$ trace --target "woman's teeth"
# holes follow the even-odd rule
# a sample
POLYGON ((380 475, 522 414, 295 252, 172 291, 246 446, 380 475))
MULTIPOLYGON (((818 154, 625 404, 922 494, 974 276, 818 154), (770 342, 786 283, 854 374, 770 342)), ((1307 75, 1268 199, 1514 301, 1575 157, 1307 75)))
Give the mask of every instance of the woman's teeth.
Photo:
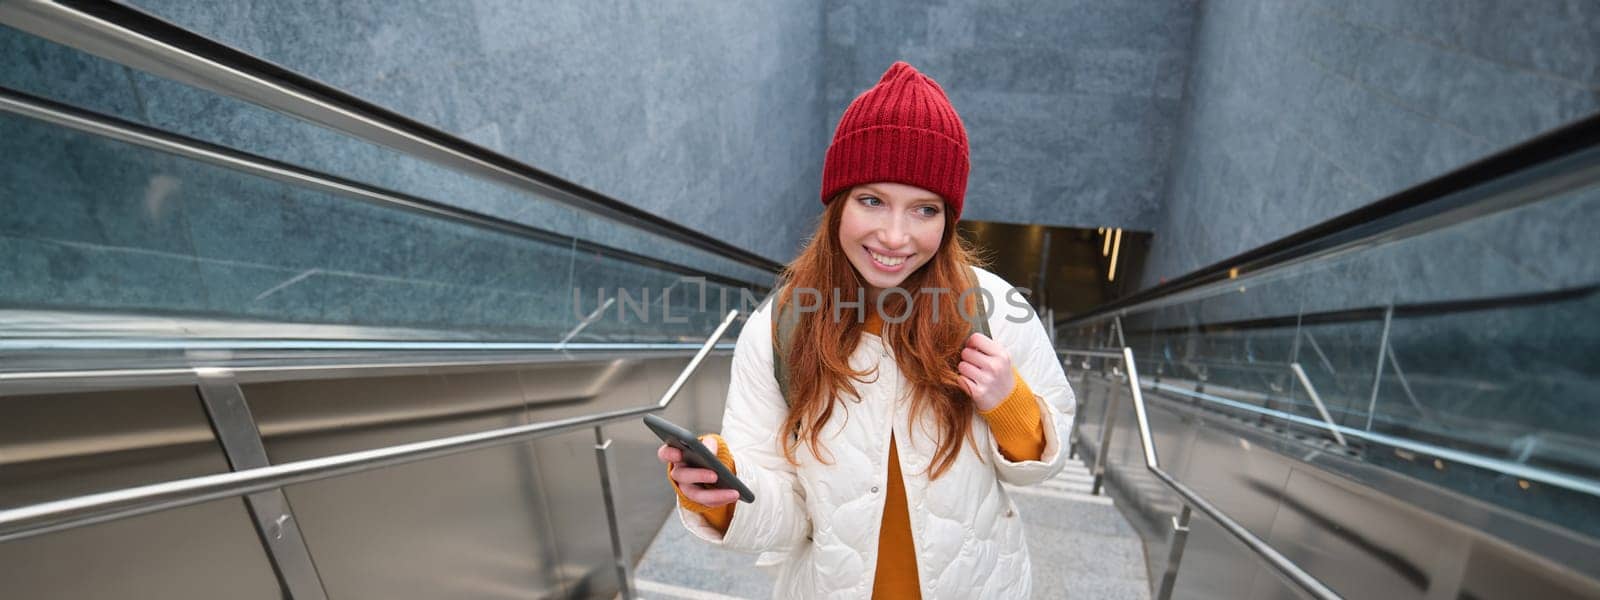
POLYGON ((890 257, 875 253, 869 250, 869 254, 878 262, 887 266, 894 266, 902 264, 906 259, 906 257, 890 257))

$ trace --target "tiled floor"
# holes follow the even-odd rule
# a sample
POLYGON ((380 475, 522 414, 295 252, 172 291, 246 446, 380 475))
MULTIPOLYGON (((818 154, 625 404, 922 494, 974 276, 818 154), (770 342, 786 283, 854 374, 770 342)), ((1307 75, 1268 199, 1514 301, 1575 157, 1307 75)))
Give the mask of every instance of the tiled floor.
MULTIPOLYGON (((1008 488, 1026 524, 1033 571, 1035 598, 1148 599, 1143 549, 1137 536, 1113 505, 1109 497, 1089 495, 1091 477, 1081 463, 1071 460, 1061 474, 1050 481, 1025 488, 1008 488)), ((640 599, 720 600, 769 598, 772 594, 772 577, 754 567, 754 556, 716 549, 695 540, 672 515, 663 526, 635 572, 640 599)))

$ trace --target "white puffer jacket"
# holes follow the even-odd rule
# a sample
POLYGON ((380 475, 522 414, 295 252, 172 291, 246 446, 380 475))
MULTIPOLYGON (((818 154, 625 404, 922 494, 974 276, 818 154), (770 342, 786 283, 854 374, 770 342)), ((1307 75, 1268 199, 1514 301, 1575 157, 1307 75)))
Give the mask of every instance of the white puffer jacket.
POLYGON ((800 466, 791 466, 782 455, 777 436, 788 407, 774 379, 770 305, 752 314, 737 340, 722 432, 733 454, 738 477, 754 491, 755 503, 739 503, 725 536, 698 514, 679 508, 680 520, 696 537, 723 548, 762 553, 757 565, 780 564, 775 587, 775 598, 870 598, 872 590, 886 494, 887 462, 892 431, 901 466, 923 598, 1029 598, 1031 574, 1021 519, 1001 483, 1028 485, 1047 480, 1063 467, 1071 418, 1073 395, 1041 323, 1029 308, 1008 303, 1009 283, 979 268, 980 285, 990 293, 990 329, 1036 397, 1044 422, 1045 447, 1040 461, 1010 462, 1003 457, 984 418, 975 415, 973 431, 981 457, 965 442, 949 471, 932 482, 925 475, 937 447, 933 420, 924 416, 918 427, 909 427, 909 385, 897 368, 892 353, 877 336, 866 334, 849 360, 854 369, 878 367, 879 376, 870 383, 857 383, 860 403, 848 398, 825 426, 821 439, 833 463, 820 463, 803 444, 795 453, 800 466))

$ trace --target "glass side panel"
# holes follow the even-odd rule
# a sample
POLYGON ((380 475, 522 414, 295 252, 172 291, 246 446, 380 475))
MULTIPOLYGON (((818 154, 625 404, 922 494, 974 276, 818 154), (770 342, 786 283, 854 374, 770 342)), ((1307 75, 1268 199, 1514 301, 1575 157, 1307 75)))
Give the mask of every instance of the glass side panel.
MULTIPOLYGON (((26 58, 0 63, 0 86, 83 109, 328 174, 487 215, 760 286, 771 284, 773 273, 568 207, 527 189, 509 186, 474 174, 458 171, 263 107, 139 71, 6 27, 0 27, 0 54, 26 58)), ((463 137, 482 142, 482 132, 459 132, 463 137)))
MULTIPOLYGON (((336 352, 393 348, 372 341, 446 341, 467 352, 475 342, 552 343, 701 343, 729 308, 751 309, 753 302, 698 302, 702 288, 713 298, 763 296, 772 273, 570 207, 538 193, 450 168, 237 99, 141 72, 13 29, 0 26, 0 50, 26 59, 0 65, 0 87, 10 98, 25 94, 361 184, 387 194, 416 198, 536 230, 486 226, 320 187, 256 175, 40 121, 16 112, 0 110, 0 145, 6 158, 0 169, 0 320, 0 370, 30 370, 62 362, 51 351, 116 360, 117 353, 157 346, 164 364, 190 364, 193 349, 258 348, 267 357, 296 344, 336 352), (621 318, 616 303, 587 324, 573 293, 581 289, 613 298, 626 289, 634 300, 649 294, 648 321, 621 318), (694 283, 694 304, 677 281, 687 273, 730 284, 694 283)), ((737 323, 724 340, 737 337, 737 323)))
POLYGON ((0 115, 0 251, 0 336, 120 335, 104 326, 110 315, 153 318, 179 337, 247 337, 337 339, 403 339, 556 342, 581 323, 571 305, 574 288, 624 289, 652 296, 656 320, 639 328, 630 323, 594 327, 584 339, 638 342, 704 340, 722 316, 690 314, 684 297, 674 297, 672 321, 661 319, 661 295, 683 275, 575 244, 571 238, 540 239, 245 173, 101 137, 19 115, 0 115))
MULTIPOLYGON (((1600 267, 1600 236, 1600 189, 1590 168, 1585 186, 1505 210, 1441 225, 1408 237, 1352 248, 1179 294, 1133 310, 1122 319, 1145 385, 1153 397, 1179 400, 1250 417, 1308 436, 1331 439, 1335 427, 1365 461, 1598 537, 1600 532, 1600 382, 1600 267)), ((1059 332, 1063 345, 1106 348, 1108 319, 1059 332)))

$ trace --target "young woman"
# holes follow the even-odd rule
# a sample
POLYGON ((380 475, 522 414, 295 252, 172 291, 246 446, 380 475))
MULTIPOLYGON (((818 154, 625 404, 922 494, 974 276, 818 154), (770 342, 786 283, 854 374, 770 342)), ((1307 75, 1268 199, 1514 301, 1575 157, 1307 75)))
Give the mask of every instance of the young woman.
POLYGON ((899 61, 842 116, 825 161, 822 195, 826 210, 812 239, 785 273, 785 285, 773 300, 750 316, 737 341, 722 433, 702 438, 755 494, 755 502, 737 506, 735 491, 700 487, 715 480, 714 471, 683 466, 680 452, 664 445, 657 451, 679 496, 681 521, 694 535, 716 546, 763 553, 757 565, 780 564, 775 595, 796 598, 1028 598, 1032 583, 1021 521, 1001 482, 1026 486, 1048 479, 1062 467, 1070 418, 1057 408, 1072 406, 1072 393, 1042 325, 1001 278, 977 267, 954 227, 962 210, 969 164, 965 129, 937 82, 899 61), (775 322, 792 315, 795 320, 781 355, 774 350, 775 322), (786 357, 787 386, 780 386, 773 362, 786 357), (981 287, 989 315, 979 313, 974 286, 981 287), (965 316, 987 320, 990 337, 965 316))

